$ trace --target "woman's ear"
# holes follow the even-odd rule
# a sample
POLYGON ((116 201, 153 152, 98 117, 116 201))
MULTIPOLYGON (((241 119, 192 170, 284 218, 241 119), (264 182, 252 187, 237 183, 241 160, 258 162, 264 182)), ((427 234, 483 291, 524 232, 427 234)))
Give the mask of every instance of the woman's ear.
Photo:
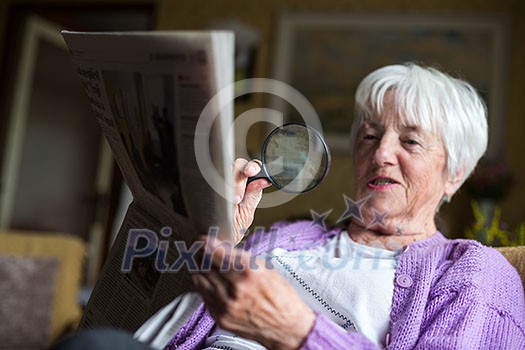
POLYGON ((451 198, 461 185, 463 182, 465 173, 465 169, 461 168, 456 174, 453 178, 449 176, 447 182, 445 183, 444 196, 451 198))

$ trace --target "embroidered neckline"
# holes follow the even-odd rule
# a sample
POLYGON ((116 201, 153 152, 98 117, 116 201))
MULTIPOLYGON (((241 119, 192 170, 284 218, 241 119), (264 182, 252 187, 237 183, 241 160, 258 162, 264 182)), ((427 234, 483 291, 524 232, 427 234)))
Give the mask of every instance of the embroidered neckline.
POLYGON ((334 309, 331 305, 327 302, 297 274, 289 264, 283 261, 280 257, 273 254, 268 254, 269 257, 274 259, 289 273, 291 277, 295 279, 299 285, 313 297, 320 304, 328 311, 333 315, 345 322, 340 326, 347 331, 349 327, 354 330, 357 330, 356 326, 350 319, 334 309))

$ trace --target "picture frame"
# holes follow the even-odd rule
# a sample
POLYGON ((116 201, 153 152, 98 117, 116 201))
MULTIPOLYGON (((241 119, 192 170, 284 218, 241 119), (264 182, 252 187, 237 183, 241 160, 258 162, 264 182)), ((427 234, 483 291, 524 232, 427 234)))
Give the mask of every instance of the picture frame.
MULTIPOLYGON (((368 73, 382 66, 412 62, 435 67, 452 75, 467 80, 476 88, 487 104, 490 135, 487 156, 495 156, 502 153, 505 125, 508 55, 508 38, 509 26, 508 19, 502 15, 480 16, 397 14, 354 14, 282 13, 278 20, 278 28, 273 65, 273 78, 287 83, 304 95, 317 111, 321 121, 324 135, 333 152, 350 150, 349 135, 353 114, 354 94, 358 84, 368 73)), ((271 106, 283 113, 284 121, 301 121, 301 117, 281 99, 273 98, 271 106)))

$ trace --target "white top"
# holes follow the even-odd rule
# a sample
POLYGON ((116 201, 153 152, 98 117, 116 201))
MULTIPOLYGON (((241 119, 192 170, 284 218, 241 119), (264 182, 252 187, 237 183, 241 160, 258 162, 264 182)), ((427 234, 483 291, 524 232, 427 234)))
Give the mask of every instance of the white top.
MULTIPOLYGON (((393 251, 367 246, 353 242, 346 231, 343 231, 322 245, 316 245, 304 250, 290 252, 280 248, 273 250, 265 256, 296 290, 306 304, 311 308, 323 314, 346 330, 357 330, 379 346, 385 346, 385 337, 388 330, 393 293, 395 268, 400 251, 393 251)), ((205 344, 210 349, 223 349, 227 347, 235 349, 265 349, 255 342, 244 340, 217 327, 205 344)))

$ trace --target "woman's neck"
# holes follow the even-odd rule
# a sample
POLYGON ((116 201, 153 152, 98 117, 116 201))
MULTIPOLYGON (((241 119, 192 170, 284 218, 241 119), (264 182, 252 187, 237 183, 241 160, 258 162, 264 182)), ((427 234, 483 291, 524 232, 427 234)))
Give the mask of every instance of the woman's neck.
POLYGON ((436 232, 435 225, 424 233, 414 233, 406 232, 400 228, 396 228, 389 230, 385 229, 377 230, 361 226, 359 222, 351 222, 348 226, 348 233, 351 239, 355 242, 366 245, 375 247, 379 247, 390 250, 398 250, 414 242, 425 239, 433 235, 436 232))

